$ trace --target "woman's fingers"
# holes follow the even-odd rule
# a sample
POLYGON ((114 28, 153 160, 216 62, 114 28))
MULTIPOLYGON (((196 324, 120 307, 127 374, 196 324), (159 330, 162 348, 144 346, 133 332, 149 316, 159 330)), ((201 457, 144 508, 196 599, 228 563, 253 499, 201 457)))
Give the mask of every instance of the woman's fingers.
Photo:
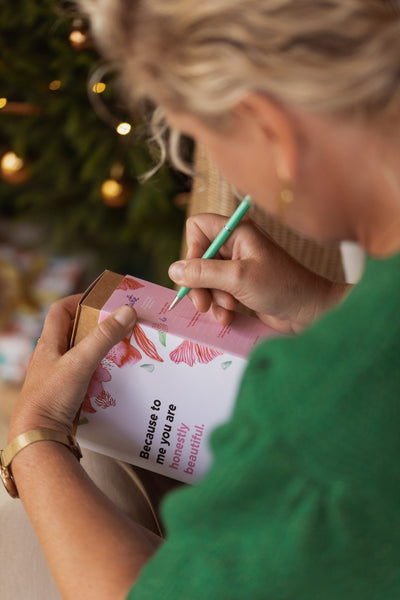
POLYGON ((191 288, 189 296, 199 312, 207 312, 212 305, 214 314, 219 322, 226 324, 232 320, 233 314, 238 302, 249 296, 251 290, 246 288, 254 284, 254 271, 252 267, 254 255, 259 251, 261 233, 248 222, 242 222, 226 241, 217 254, 212 260, 199 259, 224 226, 227 220, 224 216, 212 214, 200 214, 188 219, 186 225, 187 251, 186 259, 174 263, 169 270, 169 276, 176 284, 191 288))
POLYGON ((212 306, 212 311, 216 320, 222 325, 225 326, 230 325, 234 317, 235 312, 231 310, 227 310, 227 309, 219 305, 214 303, 212 306))
POLYGON ((137 319, 136 312, 131 306, 124 305, 100 323, 83 339, 65 355, 65 359, 80 365, 80 370, 76 369, 79 374, 79 379, 89 378, 100 362, 109 351, 114 346, 131 333, 137 319))
POLYGON ((244 268, 244 261, 236 260, 225 261, 223 260, 193 259, 189 260, 179 261, 171 265, 169 269, 169 275, 174 282, 179 285, 184 285, 190 288, 203 288, 213 290, 220 290, 229 294, 237 298, 240 293, 241 286, 246 284, 243 277, 245 275, 244 268))
POLYGON ((63 354, 68 350, 73 322, 77 306, 81 296, 80 294, 68 297, 54 303, 51 307, 45 321, 41 335, 41 344, 46 346, 47 351, 56 353, 59 355, 63 354))
POLYGON ((213 309, 213 312, 217 319, 219 321, 223 324, 227 324, 227 319, 232 320, 233 316, 233 312, 239 302, 231 295, 222 291, 218 290, 193 289, 189 292, 189 296, 198 312, 207 312, 212 305, 213 309), (224 313, 225 311, 231 313, 228 318, 224 313))
POLYGON ((208 311, 211 305, 212 301, 212 295, 210 290, 204 289, 191 289, 187 296, 191 299, 196 309, 196 310, 203 313, 208 311))
POLYGON ((187 259, 196 258, 201 257, 226 223, 227 218, 220 215, 210 214, 202 214, 188 218, 186 222, 187 259))
POLYGON ((11 431, 13 435, 39 427, 49 427, 69 432, 73 420, 86 392, 92 375, 98 365, 111 348, 131 333, 136 321, 136 311, 128 306, 123 306, 96 326, 81 342, 68 351, 69 333, 76 300, 67 299, 54 305, 46 322, 44 333, 31 360, 23 388, 13 415, 11 431), (58 348, 60 355, 54 350, 58 348), (47 344, 51 346, 50 351, 47 344))

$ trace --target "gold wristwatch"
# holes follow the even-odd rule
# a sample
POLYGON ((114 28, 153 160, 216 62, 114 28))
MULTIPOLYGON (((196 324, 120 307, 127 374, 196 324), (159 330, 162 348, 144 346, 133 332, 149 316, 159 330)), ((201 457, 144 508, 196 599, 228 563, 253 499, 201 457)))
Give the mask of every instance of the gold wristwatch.
POLYGON ((11 463, 17 453, 30 444, 41 441, 54 441, 62 444, 69 448, 71 452, 75 455, 78 460, 83 456, 78 443, 73 435, 47 429, 35 429, 22 434, 13 439, 10 443, 4 450, 0 450, 0 477, 9 495, 14 498, 18 498, 18 491, 11 470, 11 463))

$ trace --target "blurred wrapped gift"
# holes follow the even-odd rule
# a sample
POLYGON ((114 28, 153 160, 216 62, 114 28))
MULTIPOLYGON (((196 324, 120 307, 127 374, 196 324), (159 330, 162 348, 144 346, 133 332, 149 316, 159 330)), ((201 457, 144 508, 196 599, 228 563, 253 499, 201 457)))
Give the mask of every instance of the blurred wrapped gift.
POLYGON ((41 331, 44 319, 52 302, 79 290, 88 262, 84 257, 54 257, 33 251, 21 250, 10 245, 0 245, 0 377, 3 382, 19 383, 23 380, 29 359, 41 331))

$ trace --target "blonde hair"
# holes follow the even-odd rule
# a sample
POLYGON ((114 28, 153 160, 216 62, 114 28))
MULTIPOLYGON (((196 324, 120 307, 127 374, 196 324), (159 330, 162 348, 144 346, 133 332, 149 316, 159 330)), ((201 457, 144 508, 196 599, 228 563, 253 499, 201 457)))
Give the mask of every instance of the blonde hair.
MULTIPOLYGON (((189 112, 217 124, 225 123, 234 106, 252 90, 267 95, 281 104, 330 114, 384 116, 399 106, 400 78, 400 2, 394 0, 256 0, 81 0, 81 5, 91 19, 96 37, 105 54, 118 65, 133 101, 149 99, 159 105, 189 112)), ((163 129, 159 111, 157 117, 157 131, 163 129)))

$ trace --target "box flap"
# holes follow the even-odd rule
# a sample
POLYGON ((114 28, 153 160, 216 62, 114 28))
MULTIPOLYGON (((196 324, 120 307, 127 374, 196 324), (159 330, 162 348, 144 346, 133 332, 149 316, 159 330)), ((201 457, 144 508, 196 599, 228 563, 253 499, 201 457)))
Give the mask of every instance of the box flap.
POLYGON ((75 319, 71 339, 70 346, 76 345, 82 339, 97 325, 99 317, 99 312, 124 277, 121 275, 108 270, 105 270, 87 289, 83 294, 76 311, 75 319), (101 280, 102 286, 97 285, 101 280))

